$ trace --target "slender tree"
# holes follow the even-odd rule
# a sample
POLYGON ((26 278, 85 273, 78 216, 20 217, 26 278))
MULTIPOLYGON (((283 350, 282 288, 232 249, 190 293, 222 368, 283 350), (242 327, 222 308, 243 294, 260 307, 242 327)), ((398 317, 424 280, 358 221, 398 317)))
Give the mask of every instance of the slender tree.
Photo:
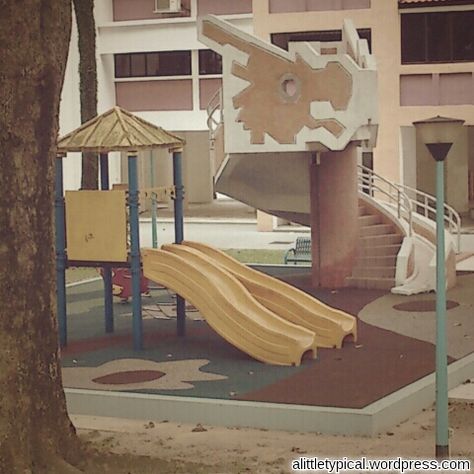
POLYGON ((61 473, 76 472, 75 465, 80 454, 79 442, 67 413, 59 365, 56 315, 53 237, 53 201, 55 149, 57 140, 59 103, 68 51, 71 25, 71 0, 0 0, 0 274, 0 472, 5 474, 26 473, 61 473))
MULTIPOLYGON (((96 51, 96 31, 94 15, 94 0, 73 0, 75 14, 78 31, 79 63, 81 123, 88 121, 97 115, 97 74, 96 51)), ((82 174, 81 185, 82 189, 98 189, 98 160, 95 154, 87 153, 83 153, 82 160, 82 174)))

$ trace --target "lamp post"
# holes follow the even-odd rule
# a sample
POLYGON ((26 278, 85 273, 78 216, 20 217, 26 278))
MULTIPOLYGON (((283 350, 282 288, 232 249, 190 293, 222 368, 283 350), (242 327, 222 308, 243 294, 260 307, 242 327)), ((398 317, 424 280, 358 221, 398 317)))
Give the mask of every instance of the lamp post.
POLYGON ((437 239, 436 252, 436 410, 436 439, 435 452, 436 458, 441 459, 449 457, 448 397, 447 364, 446 321, 446 293, 444 219, 444 162, 464 122, 465 121, 437 116, 433 118, 421 121, 413 122, 419 136, 436 162, 436 235, 437 239))

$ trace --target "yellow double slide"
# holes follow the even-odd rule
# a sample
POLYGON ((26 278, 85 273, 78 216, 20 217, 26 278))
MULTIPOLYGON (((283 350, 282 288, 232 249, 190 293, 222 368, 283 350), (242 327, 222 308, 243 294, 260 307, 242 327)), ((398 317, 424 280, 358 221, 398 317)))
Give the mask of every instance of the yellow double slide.
POLYGON ((215 248, 195 242, 184 242, 180 245, 164 245, 160 250, 148 249, 143 252, 143 268, 146 277, 173 290, 194 305, 214 330, 232 344, 256 359, 267 363, 281 365, 300 365, 303 355, 310 350, 315 358, 317 346, 326 347, 341 347, 344 337, 350 333, 356 337, 356 319, 352 316, 332 308, 292 286, 250 268, 244 265, 215 248))

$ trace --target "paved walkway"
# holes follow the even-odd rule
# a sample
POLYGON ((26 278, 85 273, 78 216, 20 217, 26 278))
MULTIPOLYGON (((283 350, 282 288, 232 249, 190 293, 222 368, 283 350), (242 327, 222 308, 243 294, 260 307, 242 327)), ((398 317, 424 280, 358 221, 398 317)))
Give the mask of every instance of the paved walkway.
MULTIPOLYGON (((295 241, 298 236, 308 235, 310 229, 300 228, 296 230, 289 229, 285 231, 263 232, 257 231, 256 222, 220 221, 186 222, 184 228, 184 239, 202 242, 219 248, 250 249, 268 249, 281 250, 293 247, 295 241)), ((158 245, 174 242, 174 224, 170 222, 159 221, 157 227, 158 245)), ((151 221, 142 220, 140 227, 140 237, 142 247, 151 247, 152 238, 151 221)))
MULTIPOLYGON (((359 314, 359 319, 369 324, 407 336, 435 344, 436 338, 435 321, 436 317, 435 308, 435 297, 434 293, 407 296, 388 294, 366 305, 359 314)), ((461 358, 474 351, 474 274, 458 276, 456 286, 448 291, 447 329, 448 355, 457 359, 461 358)))
MULTIPOLYGON (((205 204, 189 204, 185 210, 185 222, 184 235, 185 239, 198 241, 223 248, 273 249, 278 250, 291 248, 298 236, 307 236, 311 229, 305 227, 290 225, 279 227, 272 232, 261 232, 257 230, 256 211, 252 208, 242 203, 224 197, 205 204)), ((457 268, 461 271, 474 271, 474 255, 468 256, 474 253, 474 222, 468 219, 462 229, 461 240, 462 260, 458 264, 457 268)), ((159 209, 157 230, 158 234, 158 245, 174 242, 173 208, 159 209)), ((151 219, 145 214, 141 221, 141 236, 142 246, 151 248, 151 219)))

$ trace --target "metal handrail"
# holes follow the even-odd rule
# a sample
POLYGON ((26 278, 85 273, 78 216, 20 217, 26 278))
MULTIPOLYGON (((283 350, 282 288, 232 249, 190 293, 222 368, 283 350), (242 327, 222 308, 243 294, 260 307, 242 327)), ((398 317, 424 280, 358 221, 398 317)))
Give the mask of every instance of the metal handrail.
POLYGON ((221 103, 222 105, 222 88, 221 88, 212 96, 206 109, 208 118, 207 119, 207 125, 212 135, 223 121, 221 103), (215 117, 217 111, 219 111, 219 118, 217 121, 215 117))
POLYGON ((375 199, 375 195, 386 203, 395 208, 399 219, 403 218, 406 222, 408 226, 408 235, 412 236, 412 202, 405 192, 390 181, 375 173, 371 169, 358 164, 359 171, 358 176, 358 182, 359 190, 364 193, 375 199))
MULTIPOLYGON (((359 188, 374 198, 375 191, 389 197, 389 205, 396 206, 398 217, 403 217, 402 210, 409 216, 409 227, 411 234, 412 222, 412 213, 415 212, 422 215, 426 218, 435 221, 436 211, 436 198, 429 194, 406 185, 391 182, 375 173, 369 168, 359 165, 359 188), (381 189, 379 183, 383 183, 389 190, 381 189)), ((450 233, 456 236, 456 242, 457 252, 460 252, 461 218, 456 210, 446 203, 444 205, 444 219, 450 233)))
MULTIPOLYGON (((395 184, 405 191, 408 195, 412 195, 415 197, 411 198, 415 212, 416 212, 431 220, 436 221, 436 197, 424 192, 403 184, 395 184)), ((456 242, 457 252, 460 252, 461 227, 461 219, 459 214, 453 207, 446 203, 444 203, 444 220, 449 232, 453 235, 456 235, 456 242)))

